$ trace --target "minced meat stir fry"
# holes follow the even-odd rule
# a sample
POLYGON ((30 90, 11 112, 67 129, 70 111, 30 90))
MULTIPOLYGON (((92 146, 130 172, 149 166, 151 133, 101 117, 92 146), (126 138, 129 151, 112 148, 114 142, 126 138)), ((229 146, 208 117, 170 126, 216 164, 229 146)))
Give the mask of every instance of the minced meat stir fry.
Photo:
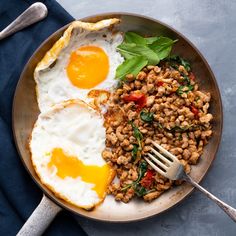
POLYGON ((212 114, 208 113, 209 104, 211 97, 210 93, 206 93, 199 90, 198 85, 188 63, 184 63, 180 58, 176 57, 171 59, 163 61, 157 66, 147 66, 140 71, 136 77, 131 74, 126 75, 125 79, 120 82, 119 86, 112 94, 107 112, 105 115, 106 139, 106 148, 103 152, 103 158, 116 170, 119 181, 111 184, 108 189, 108 193, 114 195, 116 200, 126 202, 130 201, 135 196, 141 197, 146 201, 151 201, 176 184, 180 184, 180 181, 173 181, 169 180, 157 173, 144 161, 143 156, 147 154, 151 147, 151 140, 158 143, 177 157, 184 166, 187 173, 190 173, 190 165, 196 164, 203 151, 203 147, 207 144, 208 140, 212 134, 211 126, 212 114))

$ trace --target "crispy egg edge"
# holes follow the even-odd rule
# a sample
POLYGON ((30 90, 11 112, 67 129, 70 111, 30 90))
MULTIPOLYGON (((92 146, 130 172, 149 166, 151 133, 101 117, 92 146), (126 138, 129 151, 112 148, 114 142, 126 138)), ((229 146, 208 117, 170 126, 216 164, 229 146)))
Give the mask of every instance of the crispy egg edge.
POLYGON ((113 25, 115 25, 121 22, 121 20, 117 18, 110 18, 112 19, 107 19, 99 21, 95 23, 91 23, 79 21, 73 21, 69 26, 64 32, 60 39, 56 41, 49 51, 47 51, 43 58, 41 60, 37 65, 34 71, 34 79, 36 83, 36 88, 35 86, 36 91, 37 103, 39 94, 38 89, 38 79, 39 73, 40 71, 45 69, 53 63, 57 58, 60 53, 64 48, 68 46, 71 36, 73 29, 78 28, 80 28, 82 32, 83 30, 88 31, 97 31, 102 29, 107 28, 113 25))

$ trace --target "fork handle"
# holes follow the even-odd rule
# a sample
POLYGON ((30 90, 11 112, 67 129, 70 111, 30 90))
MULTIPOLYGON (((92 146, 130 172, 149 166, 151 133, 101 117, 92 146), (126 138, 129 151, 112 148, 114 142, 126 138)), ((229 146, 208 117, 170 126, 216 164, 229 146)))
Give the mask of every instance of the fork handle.
POLYGON ((210 199, 214 201, 221 209, 225 211, 225 212, 232 220, 236 222, 236 209, 235 209, 224 202, 216 197, 194 181, 189 175, 186 175, 184 178, 184 180, 191 184, 203 193, 210 199))

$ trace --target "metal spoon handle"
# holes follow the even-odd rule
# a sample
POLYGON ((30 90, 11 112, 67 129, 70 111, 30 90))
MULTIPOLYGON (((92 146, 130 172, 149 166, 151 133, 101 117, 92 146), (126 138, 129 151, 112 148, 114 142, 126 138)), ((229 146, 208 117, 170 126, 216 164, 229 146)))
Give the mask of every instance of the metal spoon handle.
POLYGON ((0 33, 0 40, 7 37, 12 34, 15 33, 20 30, 41 20, 45 18, 47 15, 47 11, 48 13, 47 7, 42 3, 38 2, 33 4, 28 8, 19 16, 9 25, 3 30, 0 33))
POLYGON ((199 190, 203 193, 210 199, 214 201, 228 216, 230 216, 231 219, 236 222, 236 209, 235 209, 224 202, 216 197, 194 181, 189 175, 186 175, 184 179, 188 182, 190 183, 199 190))

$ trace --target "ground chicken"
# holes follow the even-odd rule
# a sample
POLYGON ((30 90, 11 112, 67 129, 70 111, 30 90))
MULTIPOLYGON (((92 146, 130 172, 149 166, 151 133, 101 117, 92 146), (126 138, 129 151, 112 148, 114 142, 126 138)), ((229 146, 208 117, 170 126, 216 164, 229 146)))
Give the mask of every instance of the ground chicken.
POLYGON ((210 93, 206 93, 199 90, 197 82, 189 77, 189 83, 192 87, 190 92, 188 86, 184 80, 191 72, 187 71, 185 67, 181 65, 176 68, 171 67, 167 62, 159 66, 146 66, 136 77, 130 74, 126 75, 125 81, 120 84, 119 88, 115 89, 110 99, 105 117, 106 139, 106 148, 102 154, 103 158, 117 171, 118 183, 112 183, 108 188, 108 193, 114 195, 116 201, 128 202, 135 196, 141 197, 146 201, 151 201, 159 197, 163 192, 168 190, 174 185, 179 185, 183 181, 171 181, 152 170, 142 158, 152 149, 152 139, 176 156, 184 167, 186 173, 190 173, 191 165, 197 163, 203 151, 204 146, 212 135, 211 125, 210 123, 213 117, 208 111, 211 97, 210 93), (128 102, 123 99, 131 94, 138 94, 139 98, 131 99, 128 102))

